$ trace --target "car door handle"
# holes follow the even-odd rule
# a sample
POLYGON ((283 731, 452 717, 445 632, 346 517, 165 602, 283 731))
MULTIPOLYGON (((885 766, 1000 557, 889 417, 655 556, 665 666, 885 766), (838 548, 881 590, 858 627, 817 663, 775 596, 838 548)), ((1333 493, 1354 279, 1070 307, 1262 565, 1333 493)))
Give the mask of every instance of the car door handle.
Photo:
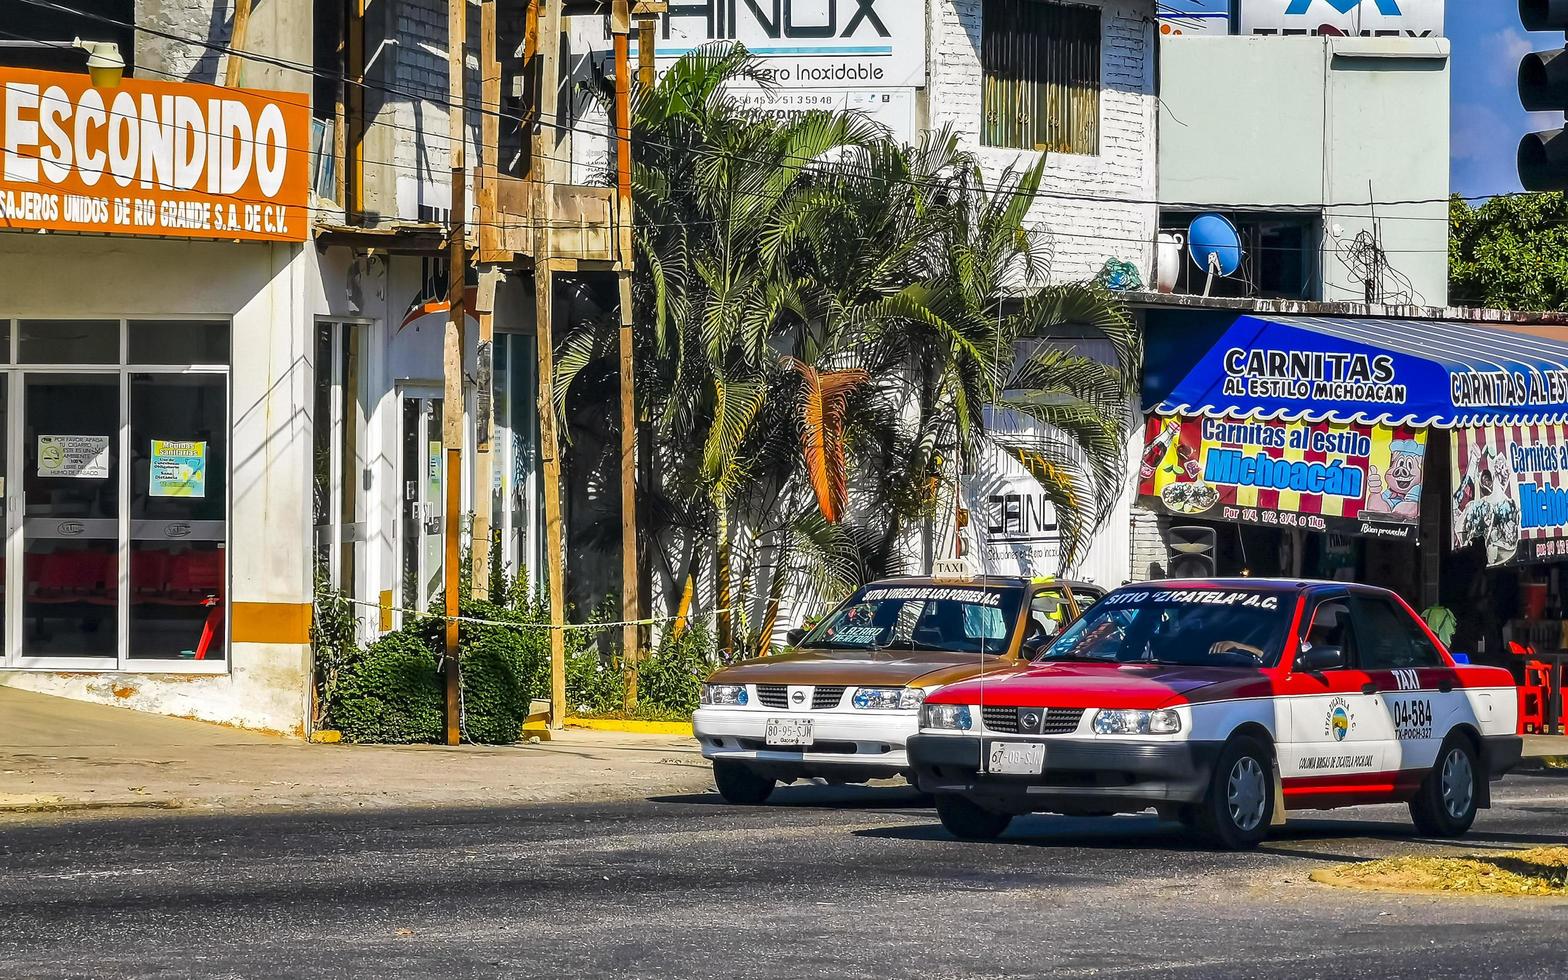
POLYGON ((1453 681, 1446 679, 1439 682, 1438 688, 1439 692, 1444 694, 1451 693, 1455 687, 1453 681))
POLYGON ((1379 686, 1375 683, 1369 682, 1363 685, 1362 690, 1363 695, 1373 695, 1379 692, 1379 686))

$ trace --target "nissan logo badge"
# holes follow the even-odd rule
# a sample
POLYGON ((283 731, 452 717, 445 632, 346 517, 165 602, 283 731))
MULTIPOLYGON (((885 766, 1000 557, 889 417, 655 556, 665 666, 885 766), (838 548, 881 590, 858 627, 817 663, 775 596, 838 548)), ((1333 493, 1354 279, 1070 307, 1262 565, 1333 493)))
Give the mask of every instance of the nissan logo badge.
POLYGON ((179 522, 175 522, 165 525, 164 531, 166 538, 181 538, 189 536, 193 530, 189 523, 179 522))
POLYGON ((59 523, 56 530, 60 535, 69 536, 74 536, 81 535, 85 530, 85 526, 83 523, 74 521, 67 521, 59 523))
POLYGON ((1030 711, 1023 714, 1021 720, 1024 727, 1032 731, 1038 727, 1040 722, 1040 717, 1038 713, 1030 711))
POLYGON ((791 698, 794 703, 799 704, 805 702, 805 692, 797 690, 792 693, 791 698))

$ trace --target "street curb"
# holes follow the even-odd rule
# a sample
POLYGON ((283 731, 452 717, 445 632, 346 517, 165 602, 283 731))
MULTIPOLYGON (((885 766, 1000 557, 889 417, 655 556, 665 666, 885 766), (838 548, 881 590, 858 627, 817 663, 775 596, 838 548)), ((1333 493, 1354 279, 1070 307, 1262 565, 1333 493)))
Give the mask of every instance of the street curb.
POLYGON ((694 737, 692 725, 688 722, 671 722, 571 717, 564 718, 565 726, 595 730, 636 734, 649 734, 694 737))
POLYGON ((324 744, 339 744, 342 740, 341 732, 335 730, 323 729, 319 729, 311 732, 309 741, 313 743, 324 744))

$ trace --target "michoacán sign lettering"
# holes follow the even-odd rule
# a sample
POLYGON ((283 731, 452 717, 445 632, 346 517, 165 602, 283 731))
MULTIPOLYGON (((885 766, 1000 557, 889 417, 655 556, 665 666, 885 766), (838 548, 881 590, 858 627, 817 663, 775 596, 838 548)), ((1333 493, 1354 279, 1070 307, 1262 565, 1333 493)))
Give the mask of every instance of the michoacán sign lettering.
POLYGON ((5 68, 0 71, 0 227, 141 235, 302 242, 307 236, 308 173, 310 161, 308 100, 304 95, 225 89, 206 85, 125 79, 117 89, 94 89, 86 76, 5 68))

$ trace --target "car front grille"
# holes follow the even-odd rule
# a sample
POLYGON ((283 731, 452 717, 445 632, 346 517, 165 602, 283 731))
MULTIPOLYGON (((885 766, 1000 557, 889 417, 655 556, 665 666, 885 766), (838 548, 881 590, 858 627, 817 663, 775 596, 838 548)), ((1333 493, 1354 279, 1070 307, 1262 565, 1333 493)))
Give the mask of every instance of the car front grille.
POLYGON ((1016 708, 1009 707, 983 706, 982 713, 984 724, 987 729, 994 732, 1015 733, 1019 731, 1019 722, 1016 708))
POLYGON ((843 698, 846 688, 842 686, 818 686, 814 688, 812 704, 813 710, 824 710, 838 707, 843 698))
POLYGON ((788 708, 788 693, 786 685, 768 684, 757 684, 757 699, 765 706, 776 708, 788 708))
POLYGON ((997 733, 1060 735, 1075 732, 1085 710, 1080 708, 1023 709, 1003 706, 983 706, 982 716, 985 727, 989 730, 997 733), (1024 725, 1021 719, 1024 713, 1039 713, 1043 717, 1034 725, 1024 725))

